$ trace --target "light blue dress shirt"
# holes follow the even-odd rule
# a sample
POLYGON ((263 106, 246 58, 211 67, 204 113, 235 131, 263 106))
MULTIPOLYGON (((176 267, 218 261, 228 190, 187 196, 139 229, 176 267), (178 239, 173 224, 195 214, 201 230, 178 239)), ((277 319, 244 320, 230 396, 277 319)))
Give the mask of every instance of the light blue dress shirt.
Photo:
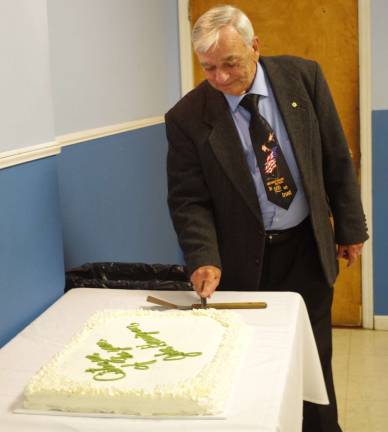
POLYGON ((309 213, 309 210, 303 187, 299 170, 294 156, 292 147, 274 96, 270 84, 260 63, 258 63, 255 78, 252 86, 248 93, 259 94, 259 112, 266 119, 273 129, 288 165, 294 180, 297 188, 297 192, 288 210, 282 208, 268 201, 260 172, 252 146, 249 130, 250 113, 242 107, 239 104, 245 95, 235 96, 225 94, 226 99, 230 107, 231 113, 239 134, 248 166, 254 181, 263 219, 265 230, 283 230, 297 225, 305 219, 309 213))

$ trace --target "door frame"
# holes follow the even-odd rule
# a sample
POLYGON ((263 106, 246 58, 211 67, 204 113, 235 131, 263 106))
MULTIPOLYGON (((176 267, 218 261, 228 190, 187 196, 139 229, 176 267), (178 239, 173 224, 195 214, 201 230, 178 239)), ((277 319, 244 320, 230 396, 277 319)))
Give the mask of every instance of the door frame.
MULTIPOLYGON (((361 195, 367 221, 370 238, 365 244, 362 256, 361 280, 362 302, 362 327, 370 329, 374 329, 373 286, 373 227, 372 210, 373 206, 372 191, 372 144, 371 103, 371 0, 358 0, 358 24, 359 46, 359 91, 360 113, 360 154, 361 195)), ((180 55, 181 87, 181 97, 193 88, 194 79, 193 74, 192 49, 190 31, 189 6, 190 0, 178 0, 179 35, 180 55)))

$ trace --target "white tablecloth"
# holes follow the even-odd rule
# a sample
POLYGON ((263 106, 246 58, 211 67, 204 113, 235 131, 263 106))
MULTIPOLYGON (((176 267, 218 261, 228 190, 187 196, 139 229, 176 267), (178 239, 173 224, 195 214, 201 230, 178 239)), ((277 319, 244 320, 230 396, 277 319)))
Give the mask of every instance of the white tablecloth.
POLYGON ((191 292, 113 290, 80 288, 71 290, 0 350, 0 431, 5 432, 72 432, 160 431, 179 432, 216 431, 301 432, 303 399, 325 405, 328 401, 315 343, 303 299, 296 293, 242 292, 216 292, 210 301, 265 301, 269 304, 267 309, 237 311, 253 329, 252 341, 234 389, 226 419, 218 420, 165 419, 161 420, 29 415, 12 413, 14 408, 20 406, 23 388, 34 373, 70 340, 92 313, 102 309, 128 309, 150 306, 145 297, 150 294, 183 305, 198 302, 195 294, 191 292))

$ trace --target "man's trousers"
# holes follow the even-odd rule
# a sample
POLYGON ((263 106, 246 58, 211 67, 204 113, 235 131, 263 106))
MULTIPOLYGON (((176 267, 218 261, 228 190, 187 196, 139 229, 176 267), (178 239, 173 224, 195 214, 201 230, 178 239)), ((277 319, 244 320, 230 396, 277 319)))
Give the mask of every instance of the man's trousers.
POLYGON ((263 270, 260 286, 260 291, 290 291, 299 293, 305 301, 319 354, 329 399, 331 405, 321 405, 305 402, 303 408, 303 432, 342 432, 338 422, 337 408, 331 367, 332 345, 331 310, 333 295, 333 288, 325 281, 309 217, 303 222, 295 228, 282 231, 267 231, 263 270))

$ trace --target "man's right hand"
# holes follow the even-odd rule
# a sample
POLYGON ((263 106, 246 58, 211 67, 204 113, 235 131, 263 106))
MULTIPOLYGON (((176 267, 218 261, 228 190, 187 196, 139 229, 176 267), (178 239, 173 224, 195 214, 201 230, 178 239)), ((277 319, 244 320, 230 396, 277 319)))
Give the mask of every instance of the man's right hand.
POLYGON ((196 292, 197 292, 200 297, 204 297, 206 298, 211 296, 218 286, 220 281, 221 275, 221 270, 217 267, 209 265, 197 268, 192 274, 190 279, 196 292), (202 289, 204 282, 204 287, 202 291, 202 289))

